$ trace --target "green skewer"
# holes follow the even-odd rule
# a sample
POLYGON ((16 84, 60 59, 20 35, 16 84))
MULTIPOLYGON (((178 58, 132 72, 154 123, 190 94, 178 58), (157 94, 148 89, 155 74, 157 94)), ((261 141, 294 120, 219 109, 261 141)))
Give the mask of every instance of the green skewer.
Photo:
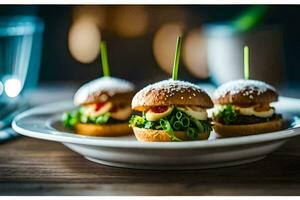
POLYGON ((178 80, 178 73, 179 63, 181 51, 181 46, 182 40, 180 36, 178 36, 177 39, 176 45, 175 56, 174 60, 173 67, 172 79, 174 80, 178 80))
POLYGON ((101 40, 100 45, 101 60, 102 64, 103 76, 108 77, 110 76, 110 71, 108 61, 107 51, 106 42, 104 41, 102 41, 101 40))
POLYGON ((249 48, 250 47, 246 46, 244 48, 244 79, 247 80, 249 79, 249 48))

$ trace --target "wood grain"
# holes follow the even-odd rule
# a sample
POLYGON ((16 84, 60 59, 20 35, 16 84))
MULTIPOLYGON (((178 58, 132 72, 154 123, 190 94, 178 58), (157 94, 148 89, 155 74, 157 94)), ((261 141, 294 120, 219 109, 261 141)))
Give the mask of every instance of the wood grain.
POLYGON ((300 195, 300 138, 294 138, 279 150, 263 160, 255 163, 233 167, 215 169, 180 171, 162 171, 138 170, 115 168, 93 163, 84 159, 83 157, 71 151, 61 144, 23 137, 17 139, 0 145, 0 195, 7 195, 120 195, 300 195))

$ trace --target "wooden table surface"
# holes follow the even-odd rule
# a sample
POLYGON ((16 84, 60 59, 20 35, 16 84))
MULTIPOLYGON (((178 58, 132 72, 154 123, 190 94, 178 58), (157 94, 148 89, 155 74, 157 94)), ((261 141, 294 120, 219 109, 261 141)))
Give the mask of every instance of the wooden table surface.
POLYGON ((182 171, 162 171, 140 170, 125 169, 110 167, 90 162, 59 143, 46 141, 24 137, 20 137, 14 140, 0 145, 0 195, 300 195, 300 137, 294 138, 277 151, 272 154, 264 160, 250 164, 233 167, 214 169, 182 171))

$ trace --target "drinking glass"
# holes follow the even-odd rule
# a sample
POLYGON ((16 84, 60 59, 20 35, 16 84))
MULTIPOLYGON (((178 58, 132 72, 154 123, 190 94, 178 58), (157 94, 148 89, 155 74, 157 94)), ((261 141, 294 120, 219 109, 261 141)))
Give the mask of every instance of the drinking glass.
POLYGON ((8 17, 0 17, 0 106, 14 101, 19 100, 28 89, 33 88, 37 85, 38 78, 42 44, 42 36, 44 29, 44 24, 40 18, 32 16, 12 16, 8 17))
POLYGON ((231 80, 243 78, 243 49, 246 44, 250 49, 250 79, 262 80, 274 85, 280 85, 280 83, 284 81, 285 77, 284 72, 284 59, 283 45, 284 47, 282 33, 280 27, 267 26, 244 32, 238 32, 231 26, 227 24, 208 24, 205 28, 207 47, 207 60, 208 66, 212 80, 217 85, 231 80))

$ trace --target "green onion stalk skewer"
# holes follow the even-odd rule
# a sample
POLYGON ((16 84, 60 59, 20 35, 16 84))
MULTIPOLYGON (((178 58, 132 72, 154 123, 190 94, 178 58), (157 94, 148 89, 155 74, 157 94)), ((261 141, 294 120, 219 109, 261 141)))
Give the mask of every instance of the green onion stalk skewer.
POLYGON ((181 48, 182 40, 180 36, 178 36, 177 39, 176 45, 175 56, 174 60, 173 67, 172 79, 174 80, 178 80, 178 73, 179 63, 181 51, 181 48))
POLYGON ((108 61, 107 50, 106 43, 105 41, 101 41, 100 46, 101 59, 102 63, 103 76, 108 77, 110 76, 110 71, 108 61))
POLYGON ((249 79, 249 48, 250 47, 246 46, 244 48, 244 79, 247 80, 249 79))

